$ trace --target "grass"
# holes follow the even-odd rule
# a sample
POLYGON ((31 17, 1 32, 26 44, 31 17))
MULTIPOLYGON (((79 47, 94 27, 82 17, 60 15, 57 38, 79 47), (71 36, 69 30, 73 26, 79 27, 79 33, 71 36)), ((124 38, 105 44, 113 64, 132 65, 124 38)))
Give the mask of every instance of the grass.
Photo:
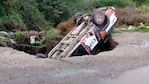
POLYGON ((45 36, 47 41, 54 40, 59 39, 57 38, 61 38, 60 31, 58 29, 52 28, 48 31, 47 30, 46 36, 45 36))
POLYGON ((12 35, 9 37, 19 43, 20 42, 23 40, 25 34, 23 32, 19 31, 16 32, 12 35))
POLYGON ((149 26, 139 26, 134 29, 127 30, 126 32, 149 32, 149 26))
POLYGON ((8 45, 7 44, 9 41, 6 37, 0 36, 0 46, 7 47, 8 45))
POLYGON ((121 33, 121 31, 119 30, 114 29, 113 28, 112 33, 121 33))
POLYGON ((112 32, 112 33, 116 33, 129 32, 149 32, 149 26, 137 26, 139 27, 135 27, 132 29, 128 29, 128 27, 121 28, 117 29, 113 29, 112 32))

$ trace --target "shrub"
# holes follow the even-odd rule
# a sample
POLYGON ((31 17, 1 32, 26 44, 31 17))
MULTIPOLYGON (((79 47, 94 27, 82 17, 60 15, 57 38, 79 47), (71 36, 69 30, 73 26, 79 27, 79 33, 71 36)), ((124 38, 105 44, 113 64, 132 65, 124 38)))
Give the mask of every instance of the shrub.
POLYGON ((46 36, 44 37, 46 37, 46 41, 54 40, 57 39, 61 38, 60 31, 58 29, 52 28, 50 30, 46 32, 46 36))
POLYGON ((149 27, 145 26, 137 26, 139 27, 135 29, 135 31, 142 32, 149 32, 149 27))
POLYGON ((87 12, 91 10, 92 9, 99 7, 107 6, 122 7, 131 6, 135 6, 135 2, 132 0, 72 0, 74 1, 70 0, 64 0, 68 6, 71 14, 72 15, 77 12, 80 11, 86 11, 87 12))
POLYGON ((131 0, 100 0, 99 2, 100 4, 98 5, 103 6, 109 6, 122 7, 131 6, 135 6, 135 2, 131 0))
MULTIPOLYGON (((26 25, 27 30, 34 30, 38 31, 43 30, 47 30, 49 26, 47 21, 46 21, 44 16, 35 5, 33 5, 31 1, 27 0, 26 1, 22 0, 18 0, 15 4, 14 8, 20 13, 22 17, 24 22, 26 25)), ((34 3, 36 3, 35 1, 34 3)))
POLYGON ((16 33, 10 36, 10 38, 17 42, 18 43, 23 43, 24 39, 25 41, 24 35, 25 37, 25 33, 21 32, 16 32, 16 33))
POLYGON ((64 1, 60 0, 37 0, 38 4, 38 7, 41 13, 42 12, 45 16, 45 18, 48 22, 50 20, 54 25, 55 27, 59 22, 63 21, 69 17, 69 12, 68 12, 66 4, 65 5, 64 1))
POLYGON ((8 45, 9 43, 10 42, 8 38, 1 36, 0 37, 0 46, 6 47, 10 46, 8 45))

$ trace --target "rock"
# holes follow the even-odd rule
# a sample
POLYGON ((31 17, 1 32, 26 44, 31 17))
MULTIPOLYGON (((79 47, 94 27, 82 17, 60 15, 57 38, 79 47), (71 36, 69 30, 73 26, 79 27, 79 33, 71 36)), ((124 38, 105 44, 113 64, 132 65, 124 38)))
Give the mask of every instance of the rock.
POLYGON ((8 45, 8 43, 10 43, 9 39, 6 37, 0 36, 0 46, 7 47, 8 45))
POLYGON ((34 56, 36 56, 40 58, 46 58, 48 57, 44 54, 42 53, 38 53, 34 56))
POLYGON ((10 35, 8 33, 4 31, 0 31, 0 36, 8 37, 10 35))
POLYGON ((15 34, 12 32, 8 32, 9 37, 10 36, 15 34))
POLYGON ((13 49, 14 46, 12 42, 8 37, 0 36, 0 46, 7 47, 12 47, 13 49))
POLYGON ((10 42, 13 44, 17 43, 12 39, 10 39, 10 42))

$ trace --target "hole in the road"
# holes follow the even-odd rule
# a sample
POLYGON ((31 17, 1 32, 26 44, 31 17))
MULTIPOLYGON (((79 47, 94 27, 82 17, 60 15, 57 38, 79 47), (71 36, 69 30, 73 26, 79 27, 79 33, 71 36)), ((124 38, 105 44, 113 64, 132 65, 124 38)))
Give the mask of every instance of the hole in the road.
POLYGON ((48 54, 48 52, 49 52, 57 45, 60 40, 61 39, 56 40, 52 40, 46 43, 45 46, 41 46, 43 47, 34 45, 18 44, 16 44, 12 47, 15 49, 20 51, 24 51, 25 52, 36 56, 42 58, 46 58, 48 54))
MULTIPOLYGON (((48 41, 50 42, 46 43, 45 47, 41 47, 43 48, 37 46, 25 45, 19 45, 19 44, 15 46, 15 49, 26 52, 30 54, 36 55, 37 57, 46 58, 49 52, 57 45, 60 40, 51 40, 53 41, 48 41)), ((91 53, 94 55, 104 51, 108 51, 113 49, 118 45, 118 41, 117 43, 114 39, 110 38, 106 43, 101 43, 96 46, 92 51, 91 53)), ((89 53, 81 46, 79 46, 73 53, 70 57, 78 56, 89 55, 89 53)))
MULTIPOLYGON (((108 51, 109 51, 115 48, 119 43, 117 42, 113 39, 111 38, 113 37, 109 38, 110 39, 106 42, 104 43, 100 43, 90 52, 94 55, 95 55, 101 52, 108 51)), ((80 45, 73 53, 71 56, 72 57, 79 56, 88 55, 89 53, 83 48, 84 47, 80 45)))

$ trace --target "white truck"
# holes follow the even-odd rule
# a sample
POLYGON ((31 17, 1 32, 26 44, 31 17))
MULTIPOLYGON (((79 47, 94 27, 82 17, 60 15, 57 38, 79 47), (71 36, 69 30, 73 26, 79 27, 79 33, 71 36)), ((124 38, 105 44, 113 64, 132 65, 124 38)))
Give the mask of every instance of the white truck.
POLYGON ((102 8, 98 8, 93 11, 90 13, 86 14, 76 13, 74 16, 75 27, 56 45, 53 49, 49 52, 48 57, 56 59, 59 59, 65 57, 80 56, 90 54, 95 54, 100 50, 101 46, 107 43, 111 37, 111 31, 114 24, 116 23, 117 19, 116 14, 115 16, 114 8, 112 7, 104 7, 102 8))

